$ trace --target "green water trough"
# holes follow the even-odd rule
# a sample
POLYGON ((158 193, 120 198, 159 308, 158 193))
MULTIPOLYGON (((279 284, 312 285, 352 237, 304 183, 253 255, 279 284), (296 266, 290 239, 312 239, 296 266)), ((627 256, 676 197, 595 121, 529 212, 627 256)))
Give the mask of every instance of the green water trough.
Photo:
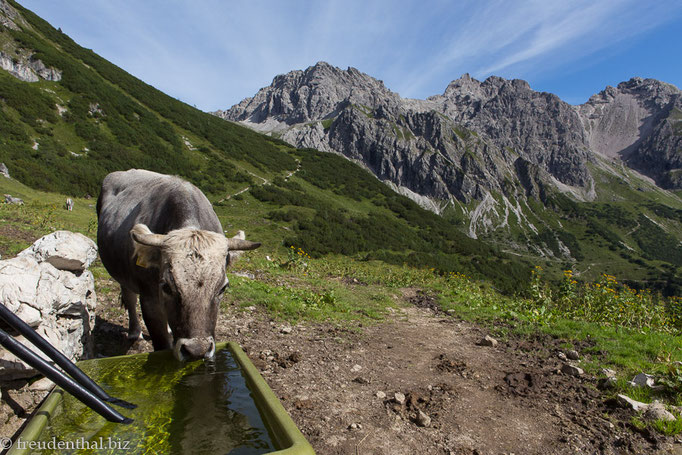
POLYGON ((255 367, 237 344, 231 342, 217 344, 215 360, 180 363, 167 351, 81 361, 77 365, 109 393, 137 405, 135 410, 120 410, 134 421, 130 424, 111 423, 59 388, 54 389, 28 423, 7 454, 119 453, 134 454, 220 454, 243 455, 269 454, 290 455, 314 455, 314 451, 255 367))

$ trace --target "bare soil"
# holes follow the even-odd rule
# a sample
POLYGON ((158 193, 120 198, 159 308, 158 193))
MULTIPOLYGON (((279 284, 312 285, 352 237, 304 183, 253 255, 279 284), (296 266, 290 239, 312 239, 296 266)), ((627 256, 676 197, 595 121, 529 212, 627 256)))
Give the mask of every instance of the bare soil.
MULTIPOLYGON (((682 454, 682 438, 664 437, 652 431, 637 431, 629 422, 633 414, 610 403, 605 394, 597 389, 597 379, 588 375, 570 376, 560 373, 562 362, 558 357, 560 341, 549 338, 504 340, 494 347, 477 344, 488 333, 481 328, 448 315, 440 314, 429 296, 417 289, 404 289, 405 307, 394 312, 386 321, 370 326, 339 327, 328 324, 302 324, 290 327, 280 321, 273 321, 258 310, 241 311, 234 308, 220 315, 216 333, 218 340, 234 340, 239 342, 319 455, 354 454, 479 454, 682 454)), ((133 343, 126 340, 127 317, 112 300, 99 304, 95 339, 98 355, 112 355, 152 350, 149 341, 133 343)), ((5 387, 0 412, 0 435, 14 435, 44 394, 30 391, 25 387, 5 387)))

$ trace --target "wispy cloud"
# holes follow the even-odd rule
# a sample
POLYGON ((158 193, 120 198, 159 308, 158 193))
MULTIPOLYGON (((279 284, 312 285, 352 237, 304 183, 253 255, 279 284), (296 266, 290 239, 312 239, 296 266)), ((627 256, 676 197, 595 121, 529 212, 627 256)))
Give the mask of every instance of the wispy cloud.
POLYGON ((521 77, 525 74, 543 72, 588 56, 600 50, 641 34, 680 14, 681 5, 668 2, 640 2, 632 0, 551 2, 539 0, 509 2, 505 1, 479 3, 464 17, 454 23, 439 52, 434 53, 424 61, 421 67, 428 70, 411 72, 401 86, 402 90, 409 93, 420 94, 424 87, 432 86, 434 78, 453 77, 467 71, 479 78, 502 73, 521 77))
POLYGON ((27 6, 76 39, 145 81, 172 95, 206 110, 228 107, 269 84, 274 76, 295 69, 303 69, 321 60, 342 67, 353 66, 384 81, 388 87, 404 96, 420 98, 442 92, 448 82, 466 72, 483 79, 491 74, 522 78, 567 68, 603 49, 608 49, 682 15, 682 4, 678 1, 643 2, 634 0, 573 0, 569 2, 538 0, 429 0, 348 0, 236 1, 205 0, 194 2, 175 0, 120 0, 116 2, 101 0, 20 0, 27 6))

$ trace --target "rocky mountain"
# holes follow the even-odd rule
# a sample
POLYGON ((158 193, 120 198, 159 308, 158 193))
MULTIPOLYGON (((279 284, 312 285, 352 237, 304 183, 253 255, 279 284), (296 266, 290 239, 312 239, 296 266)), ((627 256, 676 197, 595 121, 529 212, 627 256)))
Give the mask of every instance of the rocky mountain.
POLYGON ((322 62, 303 71, 295 71, 275 77, 272 84, 227 110, 215 112, 218 116, 276 136, 294 145, 339 153, 366 166, 379 178, 438 213, 450 204, 484 201, 489 195, 499 194, 506 199, 537 193, 539 187, 548 186, 570 193, 579 200, 593 200, 596 196, 595 184, 589 163, 622 161, 666 188, 682 188, 680 151, 682 122, 681 93, 675 86, 654 80, 637 78, 606 89, 581 106, 571 106, 552 94, 536 92, 524 81, 490 77, 482 82, 465 75, 449 84, 444 93, 424 100, 404 99, 385 87, 383 83, 353 68, 342 70, 322 62))
POLYGON ((651 79, 634 78, 627 82, 620 83, 617 88, 609 87, 590 98, 588 102, 577 108, 587 135, 591 151, 611 158, 620 158, 629 166, 654 179, 659 186, 670 189, 682 189, 682 181, 679 176, 682 166, 680 154, 682 150, 682 93, 675 86, 651 79))

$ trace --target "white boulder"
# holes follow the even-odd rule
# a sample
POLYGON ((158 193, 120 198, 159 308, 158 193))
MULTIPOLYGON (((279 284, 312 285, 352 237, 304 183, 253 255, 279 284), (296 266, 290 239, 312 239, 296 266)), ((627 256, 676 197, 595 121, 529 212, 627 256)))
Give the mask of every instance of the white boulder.
POLYGON ((29 248, 19 253, 18 257, 27 256, 32 256, 39 262, 48 262, 56 268, 60 270, 75 271, 81 271, 90 266, 97 256, 97 248, 95 243, 87 237, 79 233, 75 233, 67 231, 57 231, 43 237, 37 241, 29 248))
MULTIPOLYGON (((96 297, 93 274, 86 269, 98 254, 94 242, 83 235, 59 230, 42 238, 14 258, 0 261, 0 302, 33 328, 66 356, 73 361, 93 355, 91 334, 95 320, 96 297)), ((34 376, 37 372, 4 349, 0 349, 0 380, 10 380, 34 376)), ((44 358, 48 359, 20 335, 15 338, 44 358)))

